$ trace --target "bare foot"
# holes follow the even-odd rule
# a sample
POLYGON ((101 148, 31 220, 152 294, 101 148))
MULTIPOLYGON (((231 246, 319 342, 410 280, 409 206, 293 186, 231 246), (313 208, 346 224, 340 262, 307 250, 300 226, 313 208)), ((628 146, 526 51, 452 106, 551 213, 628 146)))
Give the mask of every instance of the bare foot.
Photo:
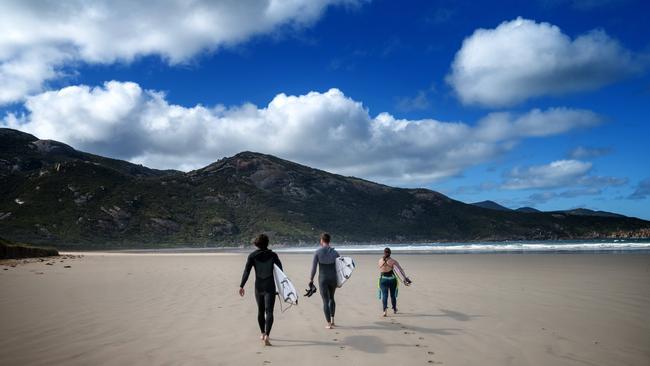
POLYGON ((270 344, 269 336, 267 335, 266 335, 263 340, 264 340, 264 346, 272 346, 271 342, 270 344))
POLYGON ((260 337, 261 340, 264 340, 265 336, 265 335, 263 332, 260 337))
POLYGON ((398 314, 396 313, 398 312, 396 308, 394 310, 393 308, 394 314, 398 314))
POLYGON ((333 325, 332 323, 328 323, 325 327, 327 329, 333 329, 333 325))
POLYGON ((387 312, 385 309, 382 315, 383 317, 387 317, 387 312))

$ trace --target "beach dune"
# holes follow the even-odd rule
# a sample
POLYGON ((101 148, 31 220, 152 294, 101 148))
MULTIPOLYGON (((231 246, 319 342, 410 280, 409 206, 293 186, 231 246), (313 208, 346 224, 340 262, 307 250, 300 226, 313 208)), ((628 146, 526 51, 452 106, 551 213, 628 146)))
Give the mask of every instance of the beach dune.
MULTIPOLYGON (((326 331, 319 294, 299 300, 299 305, 282 312, 276 302, 275 323, 271 337, 273 348, 260 345, 251 277, 245 298, 239 298, 237 291, 246 255, 234 253, 206 254, 93 254, 48 265, 36 261, 12 267, 0 266, 0 365, 121 365, 128 364, 185 365, 331 365, 334 360, 356 365, 650 365, 650 255, 643 254, 395 255, 415 283, 399 290, 399 314, 383 318, 376 294, 377 284, 376 261, 379 255, 353 255, 358 266, 352 277, 337 293, 337 329, 326 331)), ((311 256, 307 254, 280 254, 286 273, 301 290, 307 285, 311 256)))

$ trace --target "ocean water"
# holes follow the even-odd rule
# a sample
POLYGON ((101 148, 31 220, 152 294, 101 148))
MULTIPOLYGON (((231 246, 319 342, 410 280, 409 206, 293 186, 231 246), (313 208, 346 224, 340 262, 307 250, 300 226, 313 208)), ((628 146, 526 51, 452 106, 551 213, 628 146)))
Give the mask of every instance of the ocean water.
MULTIPOLYGON (((443 242, 400 244, 343 245, 333 245, 339 252, 372 253, 380 253, 386 247, 390 247, 393 252, 412 253, 532 253, 615 253, 645 252, 650 254, 650 240, 638 240, 610 239, 612 240, 552 241, 518 241, 496 242, 443 242)), ((274 248, 275 252, 296 253, 311 253, 318 247, 314 246, 286 247, 274 248)))

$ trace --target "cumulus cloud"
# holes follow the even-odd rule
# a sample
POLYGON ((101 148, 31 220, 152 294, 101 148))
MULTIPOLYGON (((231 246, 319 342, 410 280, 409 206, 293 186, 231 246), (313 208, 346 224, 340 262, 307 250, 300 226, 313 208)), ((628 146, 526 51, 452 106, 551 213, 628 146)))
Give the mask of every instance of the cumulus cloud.
MULTIPOLYGON (((562 187, 580 186, 594 188, 601 188, 611 186, 619 186, 627 183, 627 178, 588 175, 592 168, 592 163, 576 160, 558 160, 548 164, 525 167, 526 168, 516 167, 506 174, 506 180, 502 186, 504 189, 550 189, 562 187)), ((559 196, 567 197, 585 194, 586 190, 570 192, 559 196)))
POLYGON ((172 64, 185 62, 200 52, 215 50, 245 41, 253 36, 271 32, 281 27, 301 27, 316 21, 329 5, 343 3, 354 4, 363 0, 295 0, 289 1, 267 0, 241 1, 194 1, 168 0, 152 3, 144 1, 75 0, 71 1, 31 1, 9 0, 0 4, 0 105, 21 100, 27 95, 41 90, 44 82, 60 76, 64 66, 76 62, 99 63, 129 62, 140 56, 157 55, 172 64))
POLYGON ((641 200, 650 197, 650 177, 639 182, 635 190, 632 194, 628 196, 628 199, 637 200, 641 200))
POLYGON ((387 113, 372 116, 362 103, 349 98, 337 89, 296 96, 279 94, 266 106, 260 107, 252 104, 185 107, 168 103, 163 92, 142 89, 137 83, 112 81, 96 87, 80 85, 42 93, 27 98, 24 114, 7 114, 0 124, 28 132, 41 138, 59 140, 82 150, 141 163, 152 167, 188 170, 204 166, 222 157, 249 150, 272 154, 312 166, 343 174, 358 176, 387 183, 408 185, 426 183, 458 174, 468 167, 488 161, 510 150, 522 139, 556 134, 597 123, 599 117, 588 111, 559 108, 542 111, 537 109, 523 115, 509 114, 490 115, 475 125, 459 122, 447 122, 430 119, 416 120, 399 119, 387 113))
POLYGON ((469 37, 465 39, 453 62, 447 80, 463 103, 484 105, 489 107, 514 105, 530 98, 596 89, 626 77, 638 71, 639 66, 632 53, 626 49, 602 30, 594 30, 572 39, 553 24, 519 18, 502 23, 494 29, 478 29, 469 37))

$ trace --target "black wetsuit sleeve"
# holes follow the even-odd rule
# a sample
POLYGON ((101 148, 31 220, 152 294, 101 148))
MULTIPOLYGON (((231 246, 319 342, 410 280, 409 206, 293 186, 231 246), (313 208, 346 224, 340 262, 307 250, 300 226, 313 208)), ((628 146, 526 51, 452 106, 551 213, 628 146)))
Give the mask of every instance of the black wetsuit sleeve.
POLYGON ((240 289, 244 287, 247 281, 253 266, 253 260, 252 255, 249 255, 244 270, 240 285, 240 289))
POLYGON ((314 282, 313 281, 314 277, 315 277, 317 265, 318 265, 318 255, 316 254, 314 254, 310 276, 310 281, 314 282))
POLYGON ((280 260, 279 259, 278 255, 275 253, 273 253, 273 263, 278 266, 282 271, 283 269, 282 264, 280 260))

